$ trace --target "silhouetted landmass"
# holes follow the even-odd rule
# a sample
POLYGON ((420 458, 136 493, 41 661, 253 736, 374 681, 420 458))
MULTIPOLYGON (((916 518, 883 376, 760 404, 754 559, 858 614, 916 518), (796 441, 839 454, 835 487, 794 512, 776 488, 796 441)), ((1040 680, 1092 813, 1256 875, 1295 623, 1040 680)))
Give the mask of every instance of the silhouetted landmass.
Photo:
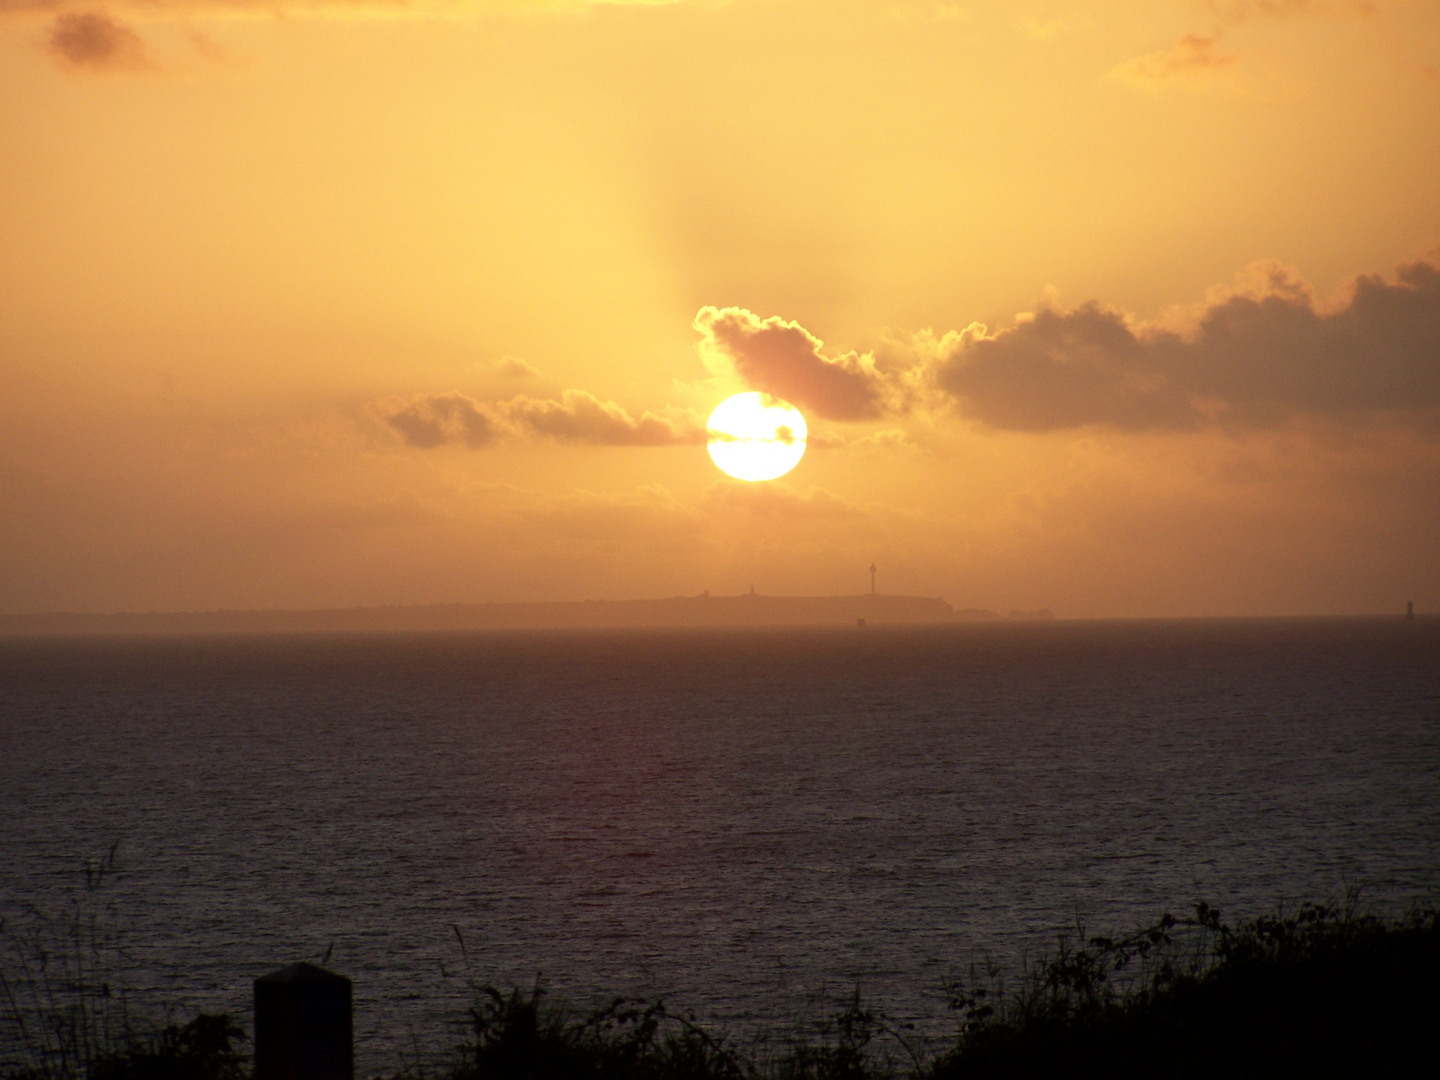
POLYGON ((745 594, 738 596, 703 596, 642 600, 424 605, 312 610, 266 610, 160 613, 47 613, 0 615, 0 635, 19 636, 151 633, 222 633, 475 630, 483 629, 855 625, 862 618, 867 626, 997 619, 996 613, 978 609, 955 610, 940 598, 867 594, 823 597, 788 597, 745 594))

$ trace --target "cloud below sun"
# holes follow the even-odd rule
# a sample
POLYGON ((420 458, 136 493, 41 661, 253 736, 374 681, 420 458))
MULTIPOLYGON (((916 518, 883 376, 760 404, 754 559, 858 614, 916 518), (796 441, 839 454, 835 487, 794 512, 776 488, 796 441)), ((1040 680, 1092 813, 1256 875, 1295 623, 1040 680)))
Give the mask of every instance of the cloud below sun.
POLYGON ((561 399, 537 399, 522 395, 501 402, 483 403, 457 391, 425 393, 376 401, 370 408, 411 447, 431 449, 449 444, 462 444, 475 450, 502 438, 530 435, 570 443, 604 446, 646 446, 703 445, 706 440, 705 424, 692 412, 668 409, 664 415, 645 412, 636 418, 619 405, 582 390, 566 390, 561 399))

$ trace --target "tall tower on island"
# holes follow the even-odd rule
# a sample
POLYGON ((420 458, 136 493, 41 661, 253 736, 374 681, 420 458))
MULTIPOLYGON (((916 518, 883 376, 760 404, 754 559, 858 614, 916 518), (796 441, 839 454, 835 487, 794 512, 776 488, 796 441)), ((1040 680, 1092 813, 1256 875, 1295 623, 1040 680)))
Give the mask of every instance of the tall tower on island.
POLYGON ((873 561, 870 568, 871 582, 871 596, 876 595, 876 576, 877 568, 873 561))

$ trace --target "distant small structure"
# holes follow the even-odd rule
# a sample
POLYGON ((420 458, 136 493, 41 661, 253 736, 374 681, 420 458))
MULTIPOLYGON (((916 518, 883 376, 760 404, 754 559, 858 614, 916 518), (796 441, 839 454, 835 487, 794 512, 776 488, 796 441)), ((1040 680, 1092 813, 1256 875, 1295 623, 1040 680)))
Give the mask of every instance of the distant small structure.
POLYGON ((349 979, 308 963, 296 963, 254 980, 254 1080, 354 1080, 352 1002, 352 985, 349 979))
POLYGON ((1413 601, 1407 601, 1407 609, 1406 618, 1412 620, 1415 618, 1413 601))
POLYGON ((866 628, 866 621, 864 617, 859 617, 856 621, 856 627, 862 629, 866 628))
POLYGON ((877 568, 873 560, 870 569, 871 581, 871 596, 876 595, 876 576, 877 568))

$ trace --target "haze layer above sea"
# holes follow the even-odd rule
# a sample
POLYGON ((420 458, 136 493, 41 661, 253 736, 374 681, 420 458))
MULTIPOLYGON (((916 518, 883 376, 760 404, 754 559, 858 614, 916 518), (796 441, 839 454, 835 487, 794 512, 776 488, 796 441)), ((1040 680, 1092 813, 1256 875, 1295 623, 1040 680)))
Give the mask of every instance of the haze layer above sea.
POLYGON ((86 900, 125 932, 127 977, 146 999, 247 1015, 251 979, 279 965, 321 957, 355 980, 359 1072, 374 1071, 414 1046, 441 1046, 466 995, 464 981, 547 985, 581 1004, 608 992, 656 995, 736 1030, 793 1018, 857 987, 879 1006, 933 1030, 947 1025, 942 982, 986 954, 1012 969, 1080 915, 1092 930, 1120 930, 1203 897, 1237 917, 1366 882, 1377 903, 1399 905, 1440 893, 1440 620, 1334 619, 993 624, 858 628, 99 638, 0 641, 0 906, 13 918, 28 902, 59 912, 77 887, 80 865, 119 844, 119 874, 86 900))

